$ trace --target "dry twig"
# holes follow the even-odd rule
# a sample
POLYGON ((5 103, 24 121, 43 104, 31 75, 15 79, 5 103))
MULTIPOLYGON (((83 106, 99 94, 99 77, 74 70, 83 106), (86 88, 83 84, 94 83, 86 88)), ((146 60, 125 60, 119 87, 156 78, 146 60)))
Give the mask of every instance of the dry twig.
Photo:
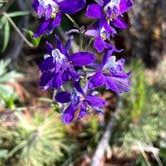
POLYGON ((91 166, 100 166, 100 163, 102 159, 105 152, 109 146, 109 140, 110 140, 115 127, 117 123, 116 123, 121 111, 122 103, 122 97, 120 96, 117 103, 117 106, 113 115, 109 122, 103 135, 98 145, 91 162, 91 166))

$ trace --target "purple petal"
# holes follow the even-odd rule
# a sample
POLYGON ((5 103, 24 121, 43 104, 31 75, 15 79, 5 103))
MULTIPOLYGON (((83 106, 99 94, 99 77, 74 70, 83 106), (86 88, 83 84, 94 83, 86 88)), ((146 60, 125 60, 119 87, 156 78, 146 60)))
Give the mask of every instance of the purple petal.
POLYGON ((95 0, 95 2, 99 4, 101 6, 103 6, 103 0, 95 0))
POLYGON ((52 73, 48 71, 44 73, 41 75, 40 82, 40 84, 41 88, 46 89, 51 88, 52 84, 51 86, 52 78, 52 73))
POLYGON ((86 3, 86 1, 84 0, 64 0, 60 2, 59 1, 59 5, 60 9, 64 12, 62 13, 68 14, 72 14, 77 12, 84 8, 84 7, 86 3))
POLYGON ((126 73, 122 71, 123 72, 119 72, 113 73, 113 77, 115 77, 119 79, 126 79, 126 81, 129 77, 130 79, 130 74, 132 73, 128 72, 130 73, 126 73))
POLYGON ((112 49, 107 51, 106 52, 103 57, 102 62, 102 66, 104 66, 107 62, 110 56, 112 55, 113 51, 112 49))
POLYGON ((93 107, 103 107, 107 105, 105 104, 107 104, 105 100, 99 97, 94 96, 90 95, 86 96, 86 101, 88 101, 88 104, 93 107))
POLYGON ((116 83, 117 82, 110 77, 106 77, 105 80, 106 85, 106 89, 110 89, 115 92, 117 93, 121 93, 120 89, 117 87, 116 83))
POLYGON ((59 11, 56 15, 56 16, 53 21, 52 23, 52 27, 53 25, 54 27, 59 25, 61 21, 62 17, 62 13, 60 12, 59 11))
POLYGON ((62 76, 63 81, 66 82, 71 80, 71 76, 69 72, 70 71, 64 71, 63 75, 62 76))
POLYGON ((62 75, 61 73, 58 73, 54 75, 53 78, 53 83, 52 81, 53 85, 52 85, 54 89, 56 89, 61 88, 59 87, 63 84, 62 75))
POLYGON ((122 14, 126 12, 132 7, 134 3, 133 0, 121 0, 119 7, 120 7, 120 13, 122 13, 122 14))
POLYGON ((96 38, 94 42, 94 47, 100 54, 105 48, 105 43, 101 37, 100 36, 96 38))
POLYGON ((97 37, 99 34, 99 30, 93 29, 89 29, 91 30, 87 30, 85 34, 86 35, 92 37, 97 37))
POLYGON ((39 37, 40 36, 47 31, 48 28, 51 22, 51 19, 44 21, 39 27, 37 30, 37 32, 32 36, 35 38, 39 37))
MULTIPOLYGON (((103 0, 104 2, 103 6, 106 6, 111 1, 112 1, 112 0, 103 0)), ((114 1, 114 0, 113 0, 114 1)), ((116 1, 116 0, 115 1, 116 1)))
POLYGON ((77 91, 83 95, 84 95, 84 93, 81 87, 79 82, 75 82, 75 84, 74 84, 77 91))
POLYGON ((45 12, 45 18, 46 20, 50 18, 52 14, 53 10, 52 12, 52 8, 51 5, 48 5, 48 7, 45 12))
POLYGON ((71 94, 68 92, 59 92, 61 93, 57 93, 55 97, 56 101, 62 103, 66 103, 70 102, 71 98, 71 94))
POLYGON ((33 36, 34 38, 35 36, 35 38, 40 36, 45 33, 48 34, 50 33, 60 24, 61 20, 61 13, 60 12, 58 13, 57 14, 56 18, 52 19, 52 18, 45 21, 40 25, 37 31, 33 36))
POLYGON ((59 12, 59 14, 58 12, 56 16, 53 20, 52 18, 49 26, 46 32, 47 32, 47 34, 51 33, 60 23, 62 18, 61 19, 62 15, 61 17, 61 12, 59 12))
POLYGON ((131 84, 128 79, 120 78, 116 78, 115 81, 116 79, 116 84, 119 89, 120 93, 131 91, 130 90, 129 86, 131 85, 131 84))
POLYGON ((86 12, 86 16, 92 18, 100 18, 102 14, 102 7, 100 5, 96 4, 92 4, 88 5, 86 12))
POLYGON ((109 89, 113 90, 114 92, 119 93, 128 92, 130 90, 129 87, 131 84, 132 83, 128 80, 129 76, 129 75, 126 77, 113 77, 115 76, 111 77, 107 76, 106 79, 106 88, 109 89))
POLYGON ((52 50, 54 49, 52 45, 52 44, 47 41, 46 42, 46 48, 50 55, 51 53, 52 55, 52 50))
MULTIPOLYGON (((124 50, 120 49, 122 50, 118 50, 115 46, 110 44, 110 47, 106 52, 103 57, 102 62, 102 66, 103 66, 107 63, 109 58, 112 56, 113 52, 120 53, 124 50)), ((120 65, 124 64, 124 60, 121 59, 121 60, 116 61, 119 63, 117 64, 122 64, 120 65), (123 64, 122 62, 123 60, 123 64)))
POLYGON ((52 68, 53 68, 54 64, 53 63, 53 57, 49 57, 45 59, 39 66, 39 67, 41 71, 42 72, 46 71, 52 68))
POLYGON ((70 56, 70 59, 72 62, 74 66, 84 66, 92 63, 96 60, 96 56, 93 54, 89 52, 81 52, 73 54, 70 56))
POLYGON ((39 5, 39 4, 38 0, 34 0, 32 4, 32 6, 37 13, 37 9, 39 5))
POLYGON ((86 116, 87 114, 86 107, 82 104, 80 108, 80 112, 78 116, 78 120, 79 120, 86 116))
POLYGON ((104 81, 105 79, 103 74, 102 71, 99 71, 95 73, 89 80, 88 86, 90 89, 94 89, 103 85, 104 83, 104 81))
POLYGON ((67 124, 73 121, 75 112, 77 108, 71 105, 69 105, 69 106, 64 112, 62 116, 62 120, 64 124, 67 124))
POLYGON ((45 10, 43 6, 41 5, 39 5, 37 9, 37 14, 40 19, 45 12, 45 10))
POLYGON ((114 19, 112 23, 115 27, 122 29, 128 28, 128 25, 119 17, 118 17, 114 19))
POLYGON ((75 71, 74 67, 72 66, 71 68, 71 66, 68 68, 69 72, 70 75, 72 80, 74 81, 78 81, 80 77, 80 73, 75 71))
POLYGON ((105 31, 108 32, 113 31, 112 28, 106 20, 102 21, 101 20, 99 27, 100 25, 100 28, 104 27, 105 31))
POLYGON ((104 27, 106 35, 106 37, 109 41, 111 36, 113 38, 117 33, 117 31, 115 30, 116 29, 111 26, 110 25, 107 21, 101 21, 100 25, 100 29, 102 29, 104 27))
POLYGON ((56 43, 56 48, 60 50, 61 52, 61 53, 65 54, 66 52, 65 46, 63 44, 60 39, 58 35, 55 35, 56 43))

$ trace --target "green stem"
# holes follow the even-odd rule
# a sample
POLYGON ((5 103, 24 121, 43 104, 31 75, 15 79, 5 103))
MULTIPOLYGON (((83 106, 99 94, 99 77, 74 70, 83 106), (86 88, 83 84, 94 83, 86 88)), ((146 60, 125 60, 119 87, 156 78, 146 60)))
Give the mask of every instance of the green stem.
POLYGON ((89 48, 93 40, 93 39, 92 37, 89 41, 87 46, 86 48, 87 52, 89 48))
POLYGON ((80 27, 70 15, 66 14, 66 15, 71 22, 73 23, 74 27, 76 27, 79 31, 80 35, 79 39, 80 47, 80 51, 82 51, 83 43, 83 39, 84 35, 81 31, 80 27))
POLYGON ((75 22, 75 21, 69 14, 65 14, 69 20, 73 23, 74 27, 77 27, 75 28, 80 29, 79 25, 75 22))
POLYGON ((82 51, 83 47, 82 49, 83 45, 83 39, 84 37, 82 33, 80 33, 80 51, 82 51))

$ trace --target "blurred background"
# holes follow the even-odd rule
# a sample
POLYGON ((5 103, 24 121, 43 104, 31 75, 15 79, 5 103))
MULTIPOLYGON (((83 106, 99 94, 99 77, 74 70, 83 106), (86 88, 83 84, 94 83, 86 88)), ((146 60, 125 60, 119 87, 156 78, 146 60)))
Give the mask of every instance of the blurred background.
MULTIPOLYGON (((122 57, 126 59, 127 64, 125 69, 132 71, 132 86, 130 92, 119 97, 111 91, 100 90, 102 98, 106 99, 109 104, 105 111, 104 116, 92 114, 80 121, 76 121, 69 125, 62 124, 56 103, 53 105, 51 100, 52 92, 50 91, 45 92, 40 90, 39 84, 40 74, 38 68, 38 64, 43 60, 43 56, 46 52, 44 45, 46 40, 54 43, 54 37, 45 37, 34 39, 32 37, 33 33, 37 28, 40 23, 31 7, 32 0, 0 0, 0 105, 0 166, 89 166, 159 166, 166 166, 166 61, 166 0, 135 0, 135 6, 123 17, 129 25, 127 30, 120 31, 113 42, 117 48, 126 50, 125 52, 117 55, 118 58, 122 57)), ((64 32, 73 27, 72 23, 64 16, 62 24, 55 32, 61 36, 63 41, 66 37, 64 32)), ((93 21, 84 16, 85 9, 73 16, 72 16, 80 26, 87 26, 93 21)), ((74 47, 77 49, 77 39, 74 47)), ((92 3, 92 0, 88 0, 87 3, 92 3)))

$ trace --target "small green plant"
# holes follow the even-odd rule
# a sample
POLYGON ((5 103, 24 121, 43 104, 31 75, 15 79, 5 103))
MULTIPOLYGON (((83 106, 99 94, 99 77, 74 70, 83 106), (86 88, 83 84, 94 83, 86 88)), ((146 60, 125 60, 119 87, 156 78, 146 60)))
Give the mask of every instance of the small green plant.
POLYGON ((82 138, 89 138, 88 145, 88 146, 92 151, 92 146, 97 144, 99 140, 102 133, 100 129, 100 126, 98 121, 96 117, 92 117, 88 124, 86 126, 85 130, 78 135, 82 138))
POLYGON ((7 83, 16 81, 16 78, 23 76, 19 73, 15 71, 8 71, 8 65, 10 64, 10 60, 1 60, 0 63, 0 104, 1 104, 11 109, 14 109, 15 107, 15 101, 17 98, 18 97, 16 93, 12 87, 7 84, 7 83))
MULTIPOLYGON (((123 149, 130 154, 134 149, 138 152, 143 155, 137 160, 137 165, 147 165, 151 164, 146 157, 147 147, 153 149, 159 149, 160 147, 159 145, 161 132, 165 130, 165 121, 166 117, 165 110, 165 106, 166 96, 164 90, 159 90, 153 85, 149 85, 145 78, 145 72, 144 74, 145 69, 140 61, 136 61, 131 67, 132 71, 132 88, 130 93, 126 94, 123 105, 123 109, 119 124, 117 127, 117 131, 114 135, 114 143, 119 146, 123 145, 123 149)), ((159 156, 159 152, 152 152, 151 153, 156 160, 158 165, 162 165, 159 156)))
POLYGON ((21 112, 15 112, 15 116, 17 117, 18 121, 13 132, 12 136, 12 140, 10 140, 11 149, 8 154, 7 156, 7 160, 13 162, 14 159, 15 166, 39 166, 52 165, 57 161, 58 161, 63 158, 64 154, 65 153, 63 152, 68 150, 69 146, 66 141, 68 141, 65 136, 65 127, 59 119, 59 118, 56 113, 53 114, 45 113, 37 111, 33 116, 29 114, 28 115, 21 112))
POLYGON ((132 68, 131 66, 132 76, 132 83, 131 92, 127 94, 125 94, 126 96, 126 101, 127 99, 126 105, 127 103, 126 108, 128 109, 127 111, 130 115, 132 122, 136 122, 135 123, 139 120, 139 116, 140 117, 144 107, 145 101, 146 87, 144 71, 144 68, 141 61, 135 61, 133 64, 132 68))

